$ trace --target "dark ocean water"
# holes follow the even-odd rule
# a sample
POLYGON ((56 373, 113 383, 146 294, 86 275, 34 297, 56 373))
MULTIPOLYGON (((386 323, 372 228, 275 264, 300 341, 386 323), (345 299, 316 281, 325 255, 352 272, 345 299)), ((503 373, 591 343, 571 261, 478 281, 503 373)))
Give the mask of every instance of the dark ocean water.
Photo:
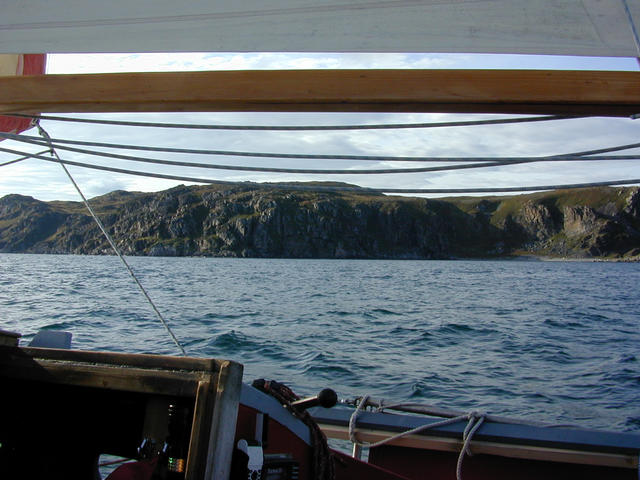
MULTIPOLYGON (((373 261, 176 258, 130 258, 131 264, 190 355, 229 358, 245 364, 245 381, 264 376, 288 383, 300 394, 309 395, 328 385, 344 397, 369 394, 391 400, 420 401, 461 410, 476 409, 502 415, 615 430, 640 431, 640 264, 518 261, 373 261)), ((76 349, 175 354, 177 350, 116 257, 60 256, 0 254, 0 328, 22 332, 24 345, 41 328, 72 331, 76 349)))

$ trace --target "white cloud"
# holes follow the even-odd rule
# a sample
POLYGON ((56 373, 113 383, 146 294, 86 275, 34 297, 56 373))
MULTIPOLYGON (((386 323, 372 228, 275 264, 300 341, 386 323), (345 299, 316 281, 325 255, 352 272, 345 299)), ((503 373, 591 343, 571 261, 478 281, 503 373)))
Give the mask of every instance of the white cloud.
POLYGON ((545 68, 549 69, 612 70, 637 70, 638 65, 635 59, 627 58, 572 57, 556 56, 465 54, 383 53, 273 53, 269 52, 255 53, 210 53, 193 52, 189 53, 68 54, 51 55, 48 59, 48 73, 76 73, 174 71, 268 69, 384 68, 433 68, 534 69, 545 68))
POLYGON ((406 54, 387 53, 383 54, 359 53, 344 54, 328 53, 303 53, 297 54, 279 53, 195 53, 93 54, 74 54, 52 55, 48 58, 47 73, 77 73, 175 71, 230 70, 257 69, 330 69, 353 68, 454 68, 461 63, 456 57, 442 55, 406 54))

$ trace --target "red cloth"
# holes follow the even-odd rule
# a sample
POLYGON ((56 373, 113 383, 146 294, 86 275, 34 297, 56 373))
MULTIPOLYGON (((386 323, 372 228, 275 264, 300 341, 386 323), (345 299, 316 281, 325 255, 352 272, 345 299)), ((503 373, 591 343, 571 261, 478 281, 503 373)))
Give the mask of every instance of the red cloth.
MULTIPOLYGON (((45 73, 46 63, 46 54, 24 54, 22 57, 22 73, 16 72, 16 74, 27 75, 39 75, 45 73)), ((25 118, 20 118, 0 115, 0 132, 19 133, 30 128, 31 123, 31 119, 25 118)))

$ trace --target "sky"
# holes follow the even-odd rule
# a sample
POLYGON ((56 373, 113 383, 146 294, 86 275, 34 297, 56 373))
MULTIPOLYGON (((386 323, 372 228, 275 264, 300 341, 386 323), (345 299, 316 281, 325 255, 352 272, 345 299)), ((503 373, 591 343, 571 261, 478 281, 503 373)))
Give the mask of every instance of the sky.
MULTIPOLYGON (((409 156, 546 156, 640 142, 640 120, 608 118, 589 118, 513 125, 403 130, 284 132, 195 131, 90 125, 42 120, 42 125, 53 138, 186 148, 288 153, 409 156)), ((577 57, 551 57, 515 55, 413 54, 369 54, 188 53, 184 54, 155 54, 49 55, 47 73, 96 73, 100 72, 328 68, 489 68, 638 70, 638 60, 629 58, 613 59, 577 57)), ((218 170, 196 171, 187 167, 160 167, 58 151, 63 159, 162 173, 230 181, 286 182, 291 181, 340 181, 374 188, 461 188, 527 186, 591 182, 640 178, 640 161, 572 162, 541 163, 458 171, 408 174, 360 175, 267 174, 218 170)), ((414 123, 503 118, 507 115, 387 114, 357 113, 155 113, 151 114, 80 114, 68 116, 174 123, 261 125, 333 125, 379 123, 414 123)), ((59 165, 34 159, 0 167, 0 197, 12 193, 32 196, 41 200, 79 200, 78 194, 59 165)), ((352 169, 411 168, 416 163, 245 159, 236 157, 189 155, 173 156, 146 153, 142 156, 229 165, 276 166, 287 168, 352 169)), ((71 174, 89 199, 118 189, 133 191, 154 191, 166 189, 185 182, 131 176, 70 167, 71 174)), ((0 146, 28 152, 43 150, 5 139, 0 146)), ((15 159, 12 155, 0 153, 0 164, 15 159)), ((37 130, 31 129, 24 134, 37 136, 37 130)), ((640 153, 639 149, 622 153, 640 153)))

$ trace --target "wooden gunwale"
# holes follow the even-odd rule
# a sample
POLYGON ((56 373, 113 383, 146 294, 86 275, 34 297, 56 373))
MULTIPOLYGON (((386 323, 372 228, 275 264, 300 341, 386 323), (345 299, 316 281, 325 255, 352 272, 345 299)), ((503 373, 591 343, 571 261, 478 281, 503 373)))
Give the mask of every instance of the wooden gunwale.
POLYGON ((415 112, 557 114, 579 115, 628 116, 640 113, 640 72, 612 71, 498 70, 421 70, 392 69, 388 70, 280 70, 128 73, 0 77, 0 113, 35 112, 124 112, 213 111, 313 112, 415 112))

